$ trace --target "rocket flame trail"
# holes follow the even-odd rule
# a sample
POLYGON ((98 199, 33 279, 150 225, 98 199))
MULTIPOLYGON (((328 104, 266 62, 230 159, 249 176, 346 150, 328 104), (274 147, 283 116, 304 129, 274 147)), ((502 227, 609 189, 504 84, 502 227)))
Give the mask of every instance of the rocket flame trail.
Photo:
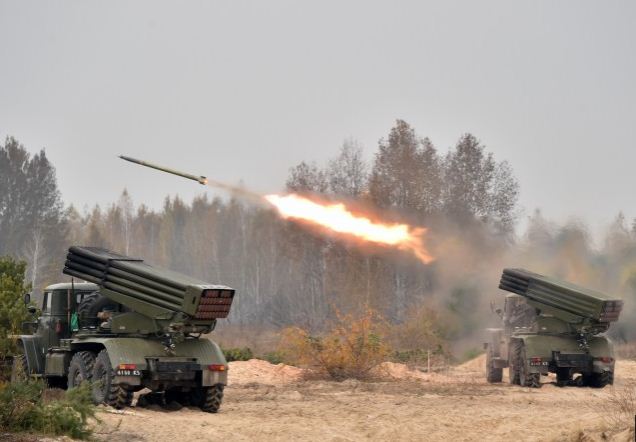
POLYGON ((423 263, 431 263, 434 259, 424 247, 423 242, 426 229, 412 227, 405 224, 390 224, 375 222, 367 218, 353 214, 342 203, 328 204, 321 204, 311 200, 295 194, 291 194, 283 196, 272 194, 263 197, 276 208, 282 217, 296 220, 300 220, 324 227, 335 232, 352 236, 360 239, 378 244, 396 247, 402 250, 409 251, 416 255, 423 263))
POLYGON ((237 186, 229 185, 215 180, 181 171, 130 157, 121 154, 120 158, 130 162, 195 181, 200 184, 223 189, 235 196, 248 200, 253 203, 261 203, 266 201, 275 207, 282 217, 321 226, 335 232, 378 244, 395 247, 399 249, 411 252, 426 264, 435 260, 424 247, 424 236, 426 232, 425 228, 412 227, 405 224, 392 224, 376 222, 364 217, 352 214, 343 203, 322 204, 296 194, 280 195, 262 195, 237 186))

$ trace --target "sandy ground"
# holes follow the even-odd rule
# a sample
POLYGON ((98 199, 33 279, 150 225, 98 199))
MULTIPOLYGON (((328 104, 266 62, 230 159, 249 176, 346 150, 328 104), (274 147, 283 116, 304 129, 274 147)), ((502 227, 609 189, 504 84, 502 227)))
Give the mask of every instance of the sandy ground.
MULTIPOLYGON (((444 372, 427 374, 398 364, 385 364, 381 370, 393 380, 378 382, 345 381, 340 383, 321 381, 303 381, 303 370, 256 360, 230 363, 231 385, 227 387, 222 409, 218 414, 207 414, 193 408, 170 411, 132 407, 120 415, 106 409, 100 413, 102 424, 96 428, 98 439, 111 441, 306 440, 345 441, 370 440, 417 441, 428 440, 459 441, 486 440, 632 440, 633 435, 612 425, 610 419, 616 415, 615 401, 636 388, 636 361, 618 361, 615 387, 602 389, 567 387, 561 388, 545 383, 541 389, 529 389, 504 383, 493 385, 485 383, 483 371, 484 359, 480 358, 444 372)), ((553 378, 544 378, 544 383, 551 382, 553 378)), ((626 422, 633 422, 633 417, 628 416, 626 422)))

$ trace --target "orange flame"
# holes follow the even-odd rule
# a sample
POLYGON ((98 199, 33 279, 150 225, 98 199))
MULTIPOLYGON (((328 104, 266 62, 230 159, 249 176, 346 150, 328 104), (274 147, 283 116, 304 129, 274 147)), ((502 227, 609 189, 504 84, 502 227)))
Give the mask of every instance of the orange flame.
POLYGON ((309 222, 326 228, 337 233, 349 235, 367 241, 383 245, 392 246, 402 250, 409 251, 416 255, 423 263, 431 263, 434 259, 424 247, 423 242, 426 229, 402 224, 392 224, 375 222, 365 217, 354 215, 342 203, 330 204, 322 204, 295 194, 291 194, 283 196, 272 194, 263 197, 276 208, 282 217, 309 222))

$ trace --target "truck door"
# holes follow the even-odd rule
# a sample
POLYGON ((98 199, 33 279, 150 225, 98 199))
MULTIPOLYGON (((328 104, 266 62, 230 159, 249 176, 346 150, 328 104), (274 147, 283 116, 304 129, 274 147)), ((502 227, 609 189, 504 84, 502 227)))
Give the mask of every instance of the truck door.
MULTIPOLYGON (((69 325, 70 312, 69 307, 69 301, 71 294, 69 290, 55 290, 49 293, 48 307, 47 314, 48 341, 49 347, 57 347, 60 343, 60 339, 68 338, 70 336, 69 325)), ((70 300, 72 305, 74 300, 70 300)), ((43 310, 43 316, 46 314, 43 310)))
POLYGON ((52 291, 48 291, 43 293, 42 309, 42 313, 38 321, 39 322, 38 329, 38 334, 40 335, 42 347, 41 349, 42 353, 41 358, 45 354, 50 346, 55 334, 55 325, 51 315, 52 305, 54 295, 52 291))

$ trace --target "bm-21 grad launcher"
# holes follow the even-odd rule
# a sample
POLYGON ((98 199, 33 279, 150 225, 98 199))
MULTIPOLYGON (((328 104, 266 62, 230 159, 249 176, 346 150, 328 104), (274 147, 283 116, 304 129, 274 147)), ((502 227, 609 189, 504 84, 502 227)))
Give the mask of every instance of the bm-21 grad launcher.
POLYGON ((14 359, 14 377, 21 373, 44 377, 51 383, 74 387, 87 380, 93 381, 92 391, 94 402, 108 404, 120 408, 131 404, 133 392, 148 388, 163 400, 199 406, 205 411, 215 412, 219 409, 227 379, 227 363, 218 345, 210 340, 199 336, 213 330, 217 319, 228 316, 235 293, 234 289, 221 285, 212 285, 179 273, 150 266, 140 260, 95 247, 70 247, 63 273, 89 282, 58 284, 45 288, 42 312, 34 333, 17 337, 24 353, 14 359))
POLYGON ((496 311, 502 317, 503 329, 490 329, 490 340, 485 345, 487 352, 486 370, 488 382, 501 382, 503 368, 509 367, 509 381, 513 384, 537 388, 541 386, 540 377, 551 372, 556 373, 557 385, 569 385, 603 387, 614 382, 614 358, 612 345, 608 338, 601 334, 609 329, 611 323, 618 320, 624 302, 606 294, 522 269, 504 269, 498 288, 512 293, 506 296, 504 308, 496 311))

